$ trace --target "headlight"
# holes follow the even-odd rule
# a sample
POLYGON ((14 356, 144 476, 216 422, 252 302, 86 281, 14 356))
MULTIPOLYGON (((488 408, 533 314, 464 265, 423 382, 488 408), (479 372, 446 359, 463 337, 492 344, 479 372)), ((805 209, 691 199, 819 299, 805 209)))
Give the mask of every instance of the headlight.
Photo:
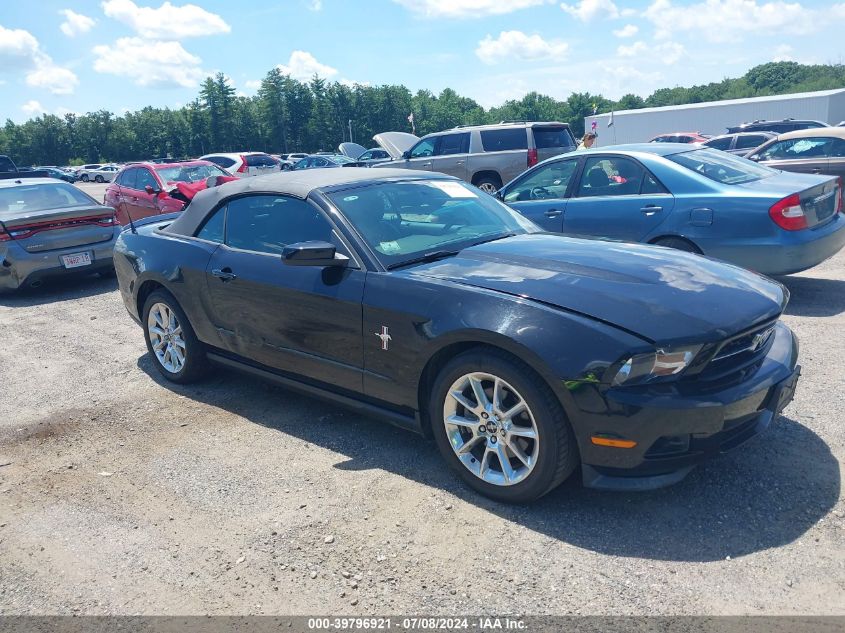
POLYGON ((701 345, 680 348, 660 349, 648 353, 631 356, 621 364, 611 382, 613 386, 647 383, 656 380, 678 375, 688 367, 701 349, 701 345))

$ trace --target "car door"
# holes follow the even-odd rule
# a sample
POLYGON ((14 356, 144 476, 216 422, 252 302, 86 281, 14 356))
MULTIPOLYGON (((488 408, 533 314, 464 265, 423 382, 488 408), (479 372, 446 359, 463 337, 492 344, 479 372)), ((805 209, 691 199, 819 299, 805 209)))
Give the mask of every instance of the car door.
POLYGON ((754 154, 753 159, 758 161, 767 166, 786 171, 801 173, 824 174, 828 173, 828 157, 834 138, 820 136, 779 140, 762 148, 759 153, 754 154))
POLYGON ((845 139, 835 138, 830 148, 828 163, 828 174, 838 176, 844 180, 845 180, 845 139))
POLYGON ((435 154, 431 159, 431 167, 433 171, 455 176, 463 180, 467 180, 467 163, 470 141, 470 132, 465 132, 440 135, 435 154))
POLYGON ((231 200, 217 211, 197 237, 222 242, 212 255, 206 272, 208 312, 228 350, 246 358, 278 370, 304 376, 345 389, 360 391, 362 386, 361 304, 366 273, 355 263, 346 268, 331 268, 285 265, 280 256, 286 244, 315 240, 333 242, 341 253, 351 256, 350 250, 321 210, 308 201, 274 194, 255 194, 231 200), (225 234, 218 228, 225 223, 225 234))
POLYGON ((436 153, 440 137, 431 137, 420 140, 410 151, 409 158, 404 161, 403 167, 409 169, 432 170, 433 166, 433 157, 436 153))
POLYGON ((641 241, 669 216, 674 206, 674 198, 668 191, 642 164, 630 157, 613 155, 586 156, 576 186, 566 205, 563 223, 563 232, 572 235, 592 236, 625 241, 641 241))
POLYGON ((543 164, 533 169, 505 188, 502 193, 502 198, 505 203, 546 230, 553 232, 562 232, 564 215, 579 161, 579 158, 570 158, 543 164))
POLYGON ((124 194, 122 187, 122 195, 125 209, 131 216, 132 220, 137 220, 141 218, 157 215, 159 212, 157 201, 157 194, 151 194, 146 191, 145 187, 150 186, 154 191, 158 191, 160 185, 154 175, 146 167, 139 167, 131 189, 127 187, 124 194))

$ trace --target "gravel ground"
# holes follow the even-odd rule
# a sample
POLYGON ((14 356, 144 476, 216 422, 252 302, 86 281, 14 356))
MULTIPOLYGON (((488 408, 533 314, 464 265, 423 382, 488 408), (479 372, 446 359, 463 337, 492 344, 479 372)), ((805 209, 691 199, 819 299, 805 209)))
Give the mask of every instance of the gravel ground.
POLYGON ((0 614, 306 614, 321 613, 394 614, 845 614, 845 522, 841 483, 845 441, 842 412, 845 408, 845 257, 844 253, 818 268, 785 280, 793 295, 785 320, 801 337, 804 374, 795 400, 768 432, 745 447, 695 470, 683 483, 660 491, 638 494, 595 492, 571 480, 533 506, 508 507, 474 495, 446 470, 433 445, 417 436, 234 373, 221 371, 202 384, 183 388, 162 382, 146 354, 141 330, 126 315, 112 279, 86 278, 0 299, 0 327, 5 339, 0 366, 0 614))

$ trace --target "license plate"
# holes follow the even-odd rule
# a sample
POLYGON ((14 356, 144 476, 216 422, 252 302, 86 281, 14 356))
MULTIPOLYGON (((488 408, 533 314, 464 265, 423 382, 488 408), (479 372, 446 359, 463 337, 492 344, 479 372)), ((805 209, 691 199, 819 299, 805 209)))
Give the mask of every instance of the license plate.
POLYGON ((63 255, 61 257, 64 267, 68 269, 90 265, 92 261, 90 253, 86 252, 78 253, 63 255))

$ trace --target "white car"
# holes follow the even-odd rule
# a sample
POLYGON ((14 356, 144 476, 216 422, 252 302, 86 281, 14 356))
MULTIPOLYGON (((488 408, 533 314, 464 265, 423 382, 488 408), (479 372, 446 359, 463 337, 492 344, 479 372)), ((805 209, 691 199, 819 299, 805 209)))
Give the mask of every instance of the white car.
POLYGON ((281 171, 280 162, 264 152, 241 152, 239 153, 216 153, 203 156, 199 159, 209 161, 219 166, 237 177, 259 176, 281 171))
POLYGON ((117 174, 120 168, 113 165, 105 165, 95 169, 86 170, 84 174, 88 179, 83 178, 84 181, 93 181, 99 183, 112 182, 117 174))
POLYGON ((106 165, 103 164, 88 164, 75 168, 75 172, 77 179, 86 182, 93 179, 89 175, 92 171, 100 168, 106 165))

